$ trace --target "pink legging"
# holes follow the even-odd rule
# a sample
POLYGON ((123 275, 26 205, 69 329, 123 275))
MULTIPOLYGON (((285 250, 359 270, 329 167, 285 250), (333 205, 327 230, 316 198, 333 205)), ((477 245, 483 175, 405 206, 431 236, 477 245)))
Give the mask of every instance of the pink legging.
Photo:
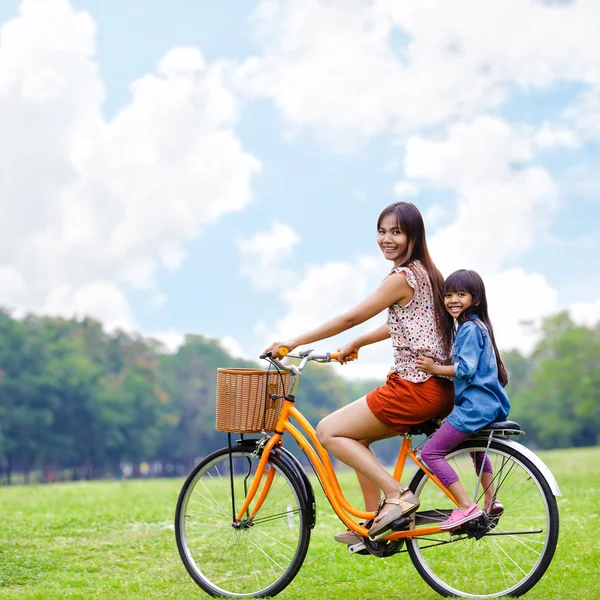
MULTIPOLYGON (((458 430, 445 421, 442 425, 433 435, 423 448, 421 453, 421 457, 426 464, 437 478, 447 487, 460 479, 456 473, 444 458, 452 449, 470 437, 471 433, 465 433, 458 430)), ((477 473, 479 473, 481 468, 483 459, 485 455, 481 452, 470 453, 474 463, 477 473)), ((483 465, 483 472, 493 473, 492 464, 487 456, 483 465)))

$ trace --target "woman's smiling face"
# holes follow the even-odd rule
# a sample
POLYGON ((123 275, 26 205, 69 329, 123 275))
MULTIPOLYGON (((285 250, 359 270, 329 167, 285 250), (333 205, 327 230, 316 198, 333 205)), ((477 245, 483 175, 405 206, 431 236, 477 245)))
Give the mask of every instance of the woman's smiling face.
POLYGON ((398 223, 394 214, 388 214, 381 220, 377 235, 377 242, 382 251, 385 258, 394 262, 394 263, 404 256, 406 252, 408 242, 406 234, 402 231, 398 223))

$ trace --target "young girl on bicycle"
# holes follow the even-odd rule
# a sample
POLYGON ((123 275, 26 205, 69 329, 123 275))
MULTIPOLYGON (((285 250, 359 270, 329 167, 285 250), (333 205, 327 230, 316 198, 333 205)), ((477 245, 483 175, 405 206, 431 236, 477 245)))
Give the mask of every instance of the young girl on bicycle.
MULTIPOLYGON (((453 388, 450 380, 436 377, 417 369, 417 358, 421 355, 429 355, 438 366, 447 363, 450 356, 452 326, 445 313, 442 294, 443 279, 428 253, 422 216, 413 203, 399 202, 384 208, 377 222, 377 241, 385 258, 393 263, 393 268, 377 289, 357 306, 310 331, 287 340, 273 343, 266 351, 277 357, 282 346, 290 349, 329 338, 364 322, 387 309, 387 322, 373 331, 360 336, 340 349, 339 361, 343 363, 363 346, 391 338, 394 354, 394 365, 384 385, 326 417, 319 423, 316 430, 319 441, 333 456, 356 470, 364 497, 367 511, 378 511, 369 533, 371 537, 390 529, 393 521, 416 510, 420 504, 418 498, 392 477, 376 458, 370 448, 371 442, 407 432, 412 425, 449 414, 453 405, 453 388), (381 490, 385 497, 380 504, 381 490)), ((359 541, 353 532, 345 532, 334 537, 338 541, 350 544, 359 541)))
MULTIPOLYGON (((421 457, 434 474, 452 493, 458 505, 449 518, 439 525, 442 530, 452 529, 479 517, 482 513, 478 505, 469 498, 455 472, 445 460, 445 455, 475 432, 495 421, 506 420, 511 405, 504 389, 508 382, 508 376, 498 351, 488 313, 487 302, 483 280, 475 271, 459 270, 449 276, 444 285, 444 302, 447 312, 458 323, 452 351, 454 364, 450 366, 441 365, 428 356, 422 356, 417 359, 418 370, 428 374, 454 377, 455 407, 441 427, 424 446, 421 457)), ((481 481, 485 496, 485 511, 492 516, 498 517, 503 511, 502 505, 494 498, 493 473, 490 461, 486 457, 481 481)), ((483 454, 479 453, 473 457, 478 474, 482 468, 483 454)))

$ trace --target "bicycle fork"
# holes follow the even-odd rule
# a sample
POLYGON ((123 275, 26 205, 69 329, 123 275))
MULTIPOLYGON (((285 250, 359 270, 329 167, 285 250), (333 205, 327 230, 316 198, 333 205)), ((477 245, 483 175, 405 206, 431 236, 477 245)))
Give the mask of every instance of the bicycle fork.
MULTIPOLYGON (((252 469, 253 461, 248 457, 248 468, 244 478, 244 492, 245 498, 239 511, 236 511, 235 493, 235 475, 232 462, 232 454, 229 455, 230 473, 230 483, 232 507, 232 523, 235 528, 241 527, 243 523, 247 524, 251 523, 263 504, 270 490, 276 471, 271 465, 268 465, 268 461, 271 450, 276 444, 275 436, 270 439, 265 434, 262 439, 258 442, 253 453, 255 457, 261 456, 249 489, 248 488, 248 481, 252 473, 252 469), (266 476, 260 494, 251 512, 250 511, 250 506, 258 491, 265 474, 266 476)), ((229 438, 229 448, 232 449, 231 440, 231 434, 228 434, 229 438)))

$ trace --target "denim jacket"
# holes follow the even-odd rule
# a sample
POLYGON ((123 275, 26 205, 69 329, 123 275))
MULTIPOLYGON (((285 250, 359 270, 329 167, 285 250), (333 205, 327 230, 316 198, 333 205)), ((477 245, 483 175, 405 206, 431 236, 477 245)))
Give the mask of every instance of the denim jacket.
POLYGON ((506 393, 498 378, 497 363, 493 346, 488 330, 483 323, 476 315, 472 316, 458 327, 453 347, 453 362, 455 373, 454 385, 455 395, 455 407, 447 419, 450 425, 462 432, 471 433, 483 428, 493 422, 507 419, 510 408, 510 403, 506 393))

